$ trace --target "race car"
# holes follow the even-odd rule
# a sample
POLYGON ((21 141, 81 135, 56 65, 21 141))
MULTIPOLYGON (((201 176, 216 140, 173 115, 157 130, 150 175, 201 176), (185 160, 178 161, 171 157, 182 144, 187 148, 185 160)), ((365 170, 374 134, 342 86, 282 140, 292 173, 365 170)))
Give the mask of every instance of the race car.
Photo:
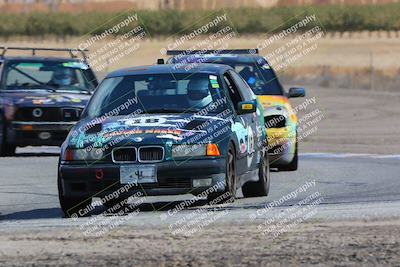
POLYGON ((218 203, 234 199, 237 189, 241 187, 245 197, 267 196, 269 189, 269 164, 268 155, 265 151, 265 128, 262 108, 259 102, 248 86, 232 68, 224 65, 204 64, 195 68, 176 68, 172 65, 159 65, 134 67, 111 72, 99 85, 84 112, 81 120, 73 128, 62 146, 58 171, 58 182, 60 205, 66 216, 85 216, 93 197, 100 197, 103 204, 110 210, 139 192, 149 195, 193 194, 218 203))
POLYGON ((68 52, 73 56, 72 49, 46 48, 0 47, 2 51, 0 59, 0 156, 13 156, 17 146, 40 146, 45 145, 60 146, 65 139, 69 131, 78 120, 97 83, 96 77, 84 60, 76 58, 40 57, 35 55, 35 51, 47 51, 68 52), (32 51, 32 56, 4 56, 9 50, 32 51))
POLYGON ((298 167, 297 117, 290 104, 288 98, 299 97, 305 96, 305 90, 302 88, 290 88, 288 93, 285 91, 272 67, 268 63, 265 58, 259 55, 257 49, 244 49, 240 50, 194 50, 190 51, 180 50, 171 50, 167 51, 167 55, 173 56, 167 62, 176 65, 208 63, 229 65, 235 69, 249 85, 260 101, 264 109, 265 123, 267 129, 268 143, 268 151, 272 167, 282 171, 295 171, 298 167))

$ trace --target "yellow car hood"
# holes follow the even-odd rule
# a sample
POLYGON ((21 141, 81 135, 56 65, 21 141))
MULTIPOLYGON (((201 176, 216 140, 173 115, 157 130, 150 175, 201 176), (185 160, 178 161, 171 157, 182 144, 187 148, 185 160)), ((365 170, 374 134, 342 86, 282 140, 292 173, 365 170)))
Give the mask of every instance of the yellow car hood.
POLYGON ((297 124, 297 119, 296 115, 295 115, 287 97, 286 96, 270 95, 259 95, 257 96, 264 110, 268 108, 269 107, 277 106, 281 106, 285 107, 290 115, 290 119, 295 123, 297 124))

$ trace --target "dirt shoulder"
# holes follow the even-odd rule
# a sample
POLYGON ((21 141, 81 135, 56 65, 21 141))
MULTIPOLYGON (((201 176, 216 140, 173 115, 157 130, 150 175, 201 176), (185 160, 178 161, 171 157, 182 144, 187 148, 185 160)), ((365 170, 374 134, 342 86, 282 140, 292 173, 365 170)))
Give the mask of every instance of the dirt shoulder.
POLYGON ((368 266, 383 265, 400 265, 400 242, 398 238, 400 231, 400 220, 377 222, 345 221, 326 223, 311 223, 303 224, 272 240, 267 236, 261 235, 256 225, 218 225, 206 229, 191 237, 177 236, 171 235, 167 228, 149 228, 137 229, 129 227, 123 227, 102 238, 84 238, 80 232, 75 230, 58 230, 12 234, 3 234, 0 238, 0 266, 74 266, 78 265, 93 266, 195 266, 263 266, 267 265, 276 266, 292 266, 316 264, 325 266, 342 265, 368 266))

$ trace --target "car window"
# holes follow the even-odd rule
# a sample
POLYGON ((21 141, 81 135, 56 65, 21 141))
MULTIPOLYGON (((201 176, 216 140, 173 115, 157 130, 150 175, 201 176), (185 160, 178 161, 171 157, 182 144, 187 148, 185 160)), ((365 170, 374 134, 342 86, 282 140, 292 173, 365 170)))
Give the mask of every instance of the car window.
POLYGON ((230 71, 230 73, 234 81, 238 86, 238 88, 245 101, 251 101, 255 99, 255 97, 251 89, 248 85, 243 79, 240 75, 233 71, 230 71))
POLYGON ((224 75, 224 80, 227 86, 229 94, 235 109, 237 112, 238 104, 239 102, 243 101, 243 98, 235 83, 229 73, 230 72, 226 72, 224 75))

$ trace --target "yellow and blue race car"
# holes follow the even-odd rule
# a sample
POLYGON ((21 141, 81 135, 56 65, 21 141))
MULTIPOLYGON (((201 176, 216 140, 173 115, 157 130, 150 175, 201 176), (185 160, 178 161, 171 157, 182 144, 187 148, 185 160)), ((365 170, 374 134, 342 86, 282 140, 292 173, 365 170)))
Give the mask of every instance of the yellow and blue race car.
POLYGON ((171 50, 166 53, 172 57, 167 62, 178 65, 185 64, 207 63, 222 64, 228 65, 235 69, 248 84, 263 106, 265 125, 267 129, 268 147, 268 151, 271 167, 276 168, 282 171, 295 171, 298 167, 297 119, 296 115, 289 102, 288 98, 301 97, 305 97, 305 90, 302 88, 290 88, 289 92, 285 92, 273 69, 268 63, 266 59, 259 55, 257 49, 248 50, 245 49, 241 50, 194 50, 190 51, 180 50, 171 50))

